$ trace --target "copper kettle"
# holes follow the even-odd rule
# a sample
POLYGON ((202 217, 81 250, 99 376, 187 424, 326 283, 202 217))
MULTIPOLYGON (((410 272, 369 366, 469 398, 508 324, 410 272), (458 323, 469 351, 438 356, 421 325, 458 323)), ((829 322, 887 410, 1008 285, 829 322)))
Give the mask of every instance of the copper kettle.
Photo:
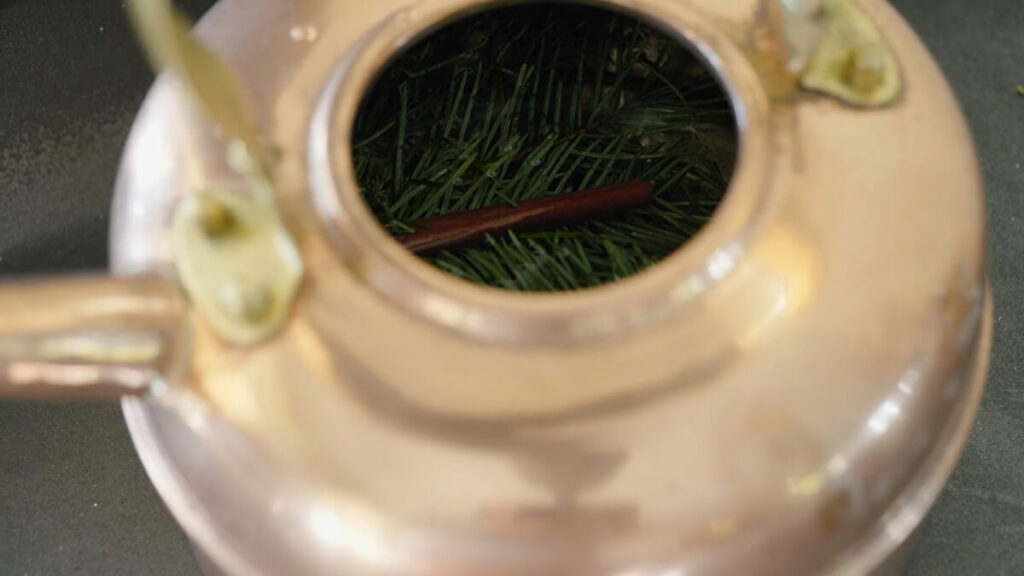
MULTIPOLYGON (((273 175, 280 229, 256 249, 286 252, 247 262, 246 275, 281 283, 280 326, 266 338, 251 338, 249 285, 229 287, 242 306, 219 312, 179 280, 190 245, 174 238, 195 193, 215 187, 226 198, 244 198, 252 189, 226 162, 222 143, 173 75, 160 76, 140 113, 125 152, 113 207, 110 276, 10 282, 0 285, 0 396, 120 398, 136 447, 158 491, 214 572, 238 576, 295 574, 662 575, 880 574, 897 568, 898 555, 943 486, 963 446, 983 389, 991 330, 986 278, 983 192, 971 138, 950 89, 922 44, 891 7, 879 0, 594 0, 657 23, 696 49, 723 80, 739 121, 740 155, 728 194, 714 219, 698 237, 653 269, 612 285, 566 295, 517 295, 474 286, 445 275, 410 255, 379 226, 360 200, 347 143, 360 96, 385 61, 412 38, 459 14, 489 6, 481 0, 220 0, 196 31, 245 80, 264 136, 280 148, 273 175)), ((232 259, 203 270, 240 269, 232 259)))

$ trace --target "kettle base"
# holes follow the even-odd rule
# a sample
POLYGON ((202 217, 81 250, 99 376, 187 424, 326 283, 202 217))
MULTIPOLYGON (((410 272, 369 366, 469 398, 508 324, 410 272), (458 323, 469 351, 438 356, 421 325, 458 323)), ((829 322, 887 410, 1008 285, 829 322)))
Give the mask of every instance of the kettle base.
MULTIPOLYGON (((905 574, 921 530, 916 530, 913 534, 882 563, 870 576, 901 576, 905 574)), ((203 554, 199 547, 194 544, 192 546, 194 554, 203 576, 231 576, 218 568, 210 558, 203 554)))

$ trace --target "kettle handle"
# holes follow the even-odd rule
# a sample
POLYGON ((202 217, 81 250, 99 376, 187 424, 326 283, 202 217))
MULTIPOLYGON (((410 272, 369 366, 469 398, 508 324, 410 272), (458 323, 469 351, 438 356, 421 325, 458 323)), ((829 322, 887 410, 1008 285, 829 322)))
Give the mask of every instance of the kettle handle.
POLYGON ((159 276, 114 277, 101 275, 86 275, 76 277, 31 279, 0 283, 0 398, 51 399, 117 399, 124 396, 143 396, 157 384, 175 380, 187 368, 188 345, 188 306, 176 283, 159 276))

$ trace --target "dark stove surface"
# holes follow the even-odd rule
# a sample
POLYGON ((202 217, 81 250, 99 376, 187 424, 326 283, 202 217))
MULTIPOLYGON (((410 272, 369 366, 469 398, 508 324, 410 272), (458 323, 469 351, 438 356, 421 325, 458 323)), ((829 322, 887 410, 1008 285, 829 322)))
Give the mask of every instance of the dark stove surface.
MULTIPOLYGON (((910 570, 912 576, 1024 575, 1024 388, 1021 384, 1024 343, 1024 120, 1024 98, 1015 91, 1024 81, 1024 4, 1019 0, 894 0, 896 5, 929 45, 953 84, 972 126, 987 183, 990 229, 991 276, 996 302, 995 339, 989 383, 978 420, 959 467, 926 524, 910 570)), ((0 0, 0 275, 103 267, 106 262, 106 236, 110 196, 122 146, 151 78, 130 35, 120 0, 0 0)), ((13 576, 96 575, 190 576, 199 574, 186 540, 146 480, 116 406, 0 403, 0 574, 13 576)), ((210 0, 177 1, 196 16, 213 4, 210 0)))

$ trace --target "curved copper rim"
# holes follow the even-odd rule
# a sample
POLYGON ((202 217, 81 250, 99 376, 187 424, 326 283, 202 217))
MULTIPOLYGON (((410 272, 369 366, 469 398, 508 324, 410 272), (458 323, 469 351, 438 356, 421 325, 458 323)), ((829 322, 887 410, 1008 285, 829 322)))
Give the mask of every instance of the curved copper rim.
POLYGON ((771 162, 767 98, 753 68, 731 41, 684 8, 660 4, 607 0, 593 4, 634 15, 664 29, 699 55, 718 78, 733 104, 739 137, 738 158, 728 191, 711 221, 688 243, 650 269, 622 281, 569 294, 523 294, 479 286, 439 271, 406 250, 383 229, 361 199, 349 150, 351 126, 364 91, 391 57, 408 42, 467 11, 486 9, 493 0, 453 0, 442 4, 407 9, 372 29, 335 68, 312 116, 308 163, 311 193, 328 236, 347 263, 360 272, 371 287, 404 310, 477 337, 518 341, 543 337, 557 340, 617 334, 683 307, 719 280, 725 277, 735 266, 768 209, 771 162))
POLYGON ((261 571, 251 564, 240 550, 224 537, 224 531, 218 528, 216 521, 208 515, 180 476, 155 435, 152 422, 152 411, 157 409, 140 398, 124 398, 121 403, 123 415, 134 446, 148 476, 170 512, 186 533, 194 546, 201 550, 220 569, 234 576, 272 576, 261 571))
POLYGON ((904 491, 897 497, 868 534, 839 557, 833 566, 823 570, 824 574, 839 573, 868 574, 883 563, 920 525, 938 498, 958 463, 974 424, 987 379, 993 328, 993 303, 990 287, 986 285, 982 313, 964 402, 947 424, 934 445, 936 449, 912 477, 904 491))

